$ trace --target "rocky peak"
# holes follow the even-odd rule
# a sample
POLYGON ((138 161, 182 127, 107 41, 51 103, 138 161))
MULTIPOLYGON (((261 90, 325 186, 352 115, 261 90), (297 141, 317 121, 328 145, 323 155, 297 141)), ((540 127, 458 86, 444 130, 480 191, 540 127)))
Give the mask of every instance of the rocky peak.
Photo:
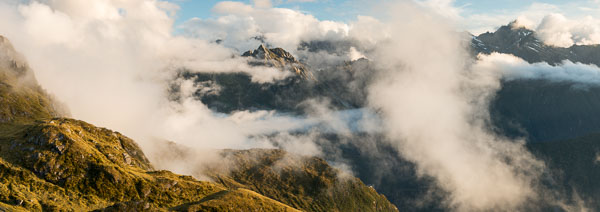
POLYGON ((281 69, 282 71, 286 70, 290 70, 296 74, 296 75, 308 80, 315 80, 315 78, 311 71, 308 70, 304 65, 294 58, 292 54, 288 52, 281 48, 275 48, 271 49, 267 48, 263 43, 255 50, 251 50, 246 52, 241 55, 247 57, 251 57, 256 59, 250 62, 251 65, 260 66, 266 66, 275 67, 281 69))
POLYGON ((0 35, 0 69, 5 70, 9 69, 14 71, 17 73, 22 74, 26 72, 30 68, 22 55, 16 51, 10 41, 6 38, 0 35))
POLYGON ((535 32, 531 30, 521 26, 515 25, 518 24, 514 21, 506 25, 501 27, 493 33, 488 32, 478 36, 473 39, 479 43, 483 42, 487 44, 490 48, 494 49, 505 48, 519 48, 528 44, 535 45, 540 45, 543 43, 536 38, 535 32))
POLYGON ((558 47, 546 44, 538 38, 536 32, 521 26, 516 22, 512 22, 499 28, 494 32, 488 32, 472 37, 470 45, 474 56, 480 53, 487 54, 495 52, 514 55, 521 58, 530 63, 545 62, 551 65, 561 64, 565 60, 587 64, 591 64, 600 65, 600 49, 597 45, 579 46, 575 45, 568 48, 558 47))

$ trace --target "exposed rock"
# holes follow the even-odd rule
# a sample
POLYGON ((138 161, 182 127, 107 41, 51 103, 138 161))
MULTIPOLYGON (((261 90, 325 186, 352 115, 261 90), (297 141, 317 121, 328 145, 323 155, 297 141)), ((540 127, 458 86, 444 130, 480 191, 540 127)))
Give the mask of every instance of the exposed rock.
POLYGON ((241 55, 247 57, 252 57, 256 59, 249 64, 253 65, 257 65, 270 66, 278 68, 282 70, 290 70, 296 74, 304 79, 309 80, 316 80, 312 72, 306 68, 303 64, 298 61, 288 52, 280 48, 269 49, 265 45, 261 44, 256 50, 251 50, 246 52, 241 55))
POLYGON ((131 157, 126 153, 123 153, 123 157, 124 161, 127 165, 131 165, 132 159, 131 161, 131 157))
POLYGON ((494 32, 487 32, 477 36, 471 35, 471 46, 474 54, 480 53, 489 54, 493 52, 511 54, 521 58, 530 63, 542 62, 546 62, 553 66, 561 63, 565 60, 569 60, 573 62, 580 62, 586 64, 591 64, 600 65, 600 45, 588 45, 584 46, 576 45, 566 48, 547 45, 539 39, 535 31, 519 26, 514 21, 506 25, 501 27, 494 32))

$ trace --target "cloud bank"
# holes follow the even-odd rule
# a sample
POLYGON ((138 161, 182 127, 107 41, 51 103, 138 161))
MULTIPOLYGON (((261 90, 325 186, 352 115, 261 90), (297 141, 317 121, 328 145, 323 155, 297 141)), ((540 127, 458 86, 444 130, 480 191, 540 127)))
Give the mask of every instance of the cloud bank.
POLYGON ((538 26, 537 29, 538 36, 547 44, 562 47, 569 47, 573 45, 583 45, 600 44, 600 20, 589 16, 578 19, 569 19, 561 14, 550 14, 544 18, 538 26))
POLYGON ((554 82, 563 82, 586 86, 600 85, 600 69, 595 65, 589 65, 580 63, 576 63, 566 60, 559 65, 553 66, 545 62, 530 64, 522 59, 513 55, 496 53, 493 53, 489 55, 479 54, 477 63, 475 64, 475 68, 484 72, 497 75, 497 77, 507 80, 517 80, 522 79, 526 80, 531 79, 539 79, 554 82))
POLYGON ((393 38, 376 49, 377 54, 371 56, 382 72, 378 79, 370 88, 369 100, 372 107, 380 110, 387 136, 398 149, 402 156, 416 164, 418 172, 421 176, 433 177, 441 189, 450 193, 446 203, 449 207, 459 211, 504 210, 517 210, 525 203, 537 198, 537 180, 544 168, 544 164, 526 150, 523 141, 515 141, 496 136, 487 126, 489 97, 499 88, 499 80, 496 76, 474 71, 467 66, 468 55, 460 43, 460 37, 441 17, 409 3, 394 7, 395 21, 391 22, 393 38))

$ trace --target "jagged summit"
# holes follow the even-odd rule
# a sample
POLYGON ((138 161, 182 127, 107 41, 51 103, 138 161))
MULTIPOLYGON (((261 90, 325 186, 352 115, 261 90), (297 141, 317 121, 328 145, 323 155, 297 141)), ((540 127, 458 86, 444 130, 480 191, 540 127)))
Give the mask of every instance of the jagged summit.
POLYGON ((493 33, 487 32, 473 38, 472 46, 478 50, 478 52, 490 53, 495 51, 497 52, 508 51, 517 49, 538 52, 546 46, 536 36, 535 32, 522 26, 517 25, 516 20, 506 25, 502 26, 493 33))
POLYGON ((252 65, 259 65, 276 67, 282 70, 288 69, 292 71, 297 75, 304 79, 311 80, 315 80, 315 78, 311 71, 307 69, 304 65, 294 58, 292 54, 288 52, 281 48, 275 48, 271 49, 267 48, 263 43, 255 50, 251 50, 246 52, 241 55, 247 57, 252 57, 257 60, 251 62, 252 65))
POLYGON ((258 59, 274 59, 276 60, 281 58, 282 59, 287 62, 298 62, 290 53, 286 51, 281 48, 268 49, 264 44, 262 44, 255 50, 251 50, 246 52, 241 56, 250 56, 254 57, 258 59))
POLYGON ((546 62, 552 65, 560 64, 565 60, 569 60, 573 62, 580 62, 586 64, 591 64, 600 65, 600 47, 596 45, 581 46, 575 45, 568 48, 559 47, 548 45, 538 38, 536 32, 521 26, 514 21, 499 28, 494 32, 487 32, 476 36, 472 36, 471 45, 473 53, 478 54, 478 53, 489 54, 495 52, 515 55, 531 63, 542 62, 546 62))

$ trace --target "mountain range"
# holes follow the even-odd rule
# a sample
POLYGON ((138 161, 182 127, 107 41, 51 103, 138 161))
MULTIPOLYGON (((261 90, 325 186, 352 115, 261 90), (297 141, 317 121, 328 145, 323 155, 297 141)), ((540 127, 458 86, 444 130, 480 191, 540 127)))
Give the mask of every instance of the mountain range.
MULTIPOLYGON (((558 82, 540 79, 518 79, 514 80, 503 80, 501 87, 490 103, 491 129, 499 135, 527 139, 527 148, 551 167, 544 184, 565 192, 573 199, 574 195, 586 200, 591 204, 591 208, 600 209, 600 203, 593 200, 600 199, 600 191, 594 180, 599 177, 596 154, 600 149, 600 137, 596 133, 600 132, 600 85, 588 85, 583 89, 578 88, 573 81, 558 82)), ((316 70, 304 64, 303 72, 311 71, 315 79, 309 80, 302 74, 298 74, 283 81, 271 84, 253 83, 247 73, 194 73, 182 70, 179 77, 189 79, 193 77, 198 84, 213 84, 222 85, 219 93, 197 93, 197 98, 216 111, 227 113, 240 110, 272 110, 302 114, 306 111, 302 103, 310 99, 329 99, 332 107, 339 110, 362 108, 366 106, 367 86, 376 71, 368 59, 362 59, 345 62, 336 66, 316 70)), ((430 179, 417 177, 414 166, 400 157, 382 135, 358 135, 349 138, 335 135, 321 135, 332 142, 320 145, 325 152, 329 150, 341 155, 353 165, 353 172, 362 180, 384 194, 399 208, 406 211, 444 211, 444 206, 440 204, 444 194, 435 195, 423 193, 429 190, 430 179), (365 139, 376 140, 374 145, 367 149, 365 139), (430 201, 414 206, 426 194, 430 201), (385 173, 374 172, 378 169, 389 171, 385 173)), ((488 32, 476 36, 468 34, 469 48, 474 58, 479 54, 503 53, 513 55, 533 64, 542 62, 554 66, 559 66, 565 61, 600 66, 600 45, 576 45, 566 48, 548 45, 539 39, 535 31, 519 26, 516 21, 500 27, 494 32, 488 32)), ((303 51, 337 53, 345 51, 352 42, 311 41, 303 43, 298 49, 303 51)), ((292 55, 288 53, 281 54, 281 48, 270 49, 261 44, 258 49, 242 55, 262 60, 262 54, 269 55, 276 61, 284 61, 292 55)), ((560 210, 555 204, 547 202, 537 204, 550 210, 560 210)), ((287 59, 295 64, 304 60, 287 59)), ((336 160, 337 158, 324 156, 326 160, 336 160)))
MULTIPOLYGON (((352 132, 352 136, 321 132, 318 138, 329 142, 318 143, 325 154, 322 158, 303 156, 272 149, 220 150, 219 154, 229 162, 230 169, 207 168, 208 177, 206 181, 155 169, 135 141, 115 131, 70 118, 63 106, 39 86, 31 69, 6 38, 0 37, 0 125, 0 210, 14 211, 81 210, 116 211, 161 210, 192 211, 257 210, 280 211, 439 211, 445 211, 444 193, 430 193, 433 179, 419 176, 413 164, 400 156, 383 135, 352 132), (341 158, 350 165, 354 176, 339 177, 343 174, 329 164, 341 158), (290 162, 281 165, 282 160, 290 162)), ((600 178, 597 154, 600 150, 600 86, 590 85, 584 89, 574 87, 572 82, 555 82, 541 79, 531 80, 505 80, 490 105, 491 129, 499 135, 527 139, 527 148, 550 166, 542 184, 565 192, 570 200, 576 196, 587 201, 592 209, 600 210, 600 187, 596 179, 600 178)), ((224 113, 247 110, 269 110, 298 115, 306 114, 306 101, 313 99, 326 99, 334 110, 360 109, 367 106, 367 88, 377 69, 365 58, 317 69, 283 49, 261 46, 242 54, 254 66, 266 66, 293 73, 291 77, 272 83, 255 83, 248 73, 200 73, 182 68, 173 83, 192 79, 198 87, 194 96, 214 111, 224 113)), ((544 62, 556 67, 566 60, 585 64, 600 65, 600 45, 563 47, 545 45, 534 32, 513 22, 492 32, 468 37, 471 55, 498 53, 511 54, 530 63, 544 62)), ((344 49, 353 42, 311 41, 301 44, 298 50, 336 52, 344 49)), ((195 153, 174 143, 166 143, 172 158, 195 153)), ((534 202, 530 208, 560 211, 559 207, 550 202, 534 202)), ((174 83, 169 92, 180 92, 174 83)))

